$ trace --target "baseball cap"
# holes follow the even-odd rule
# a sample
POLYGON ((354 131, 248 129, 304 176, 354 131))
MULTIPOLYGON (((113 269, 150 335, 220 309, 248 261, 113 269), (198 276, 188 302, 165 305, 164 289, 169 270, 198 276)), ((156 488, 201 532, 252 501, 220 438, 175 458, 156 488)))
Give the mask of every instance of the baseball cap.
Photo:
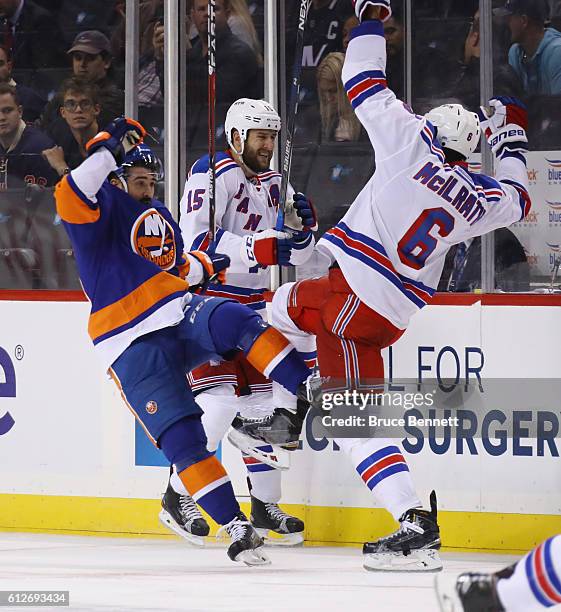
POLYGON ((91 30, 87 31, 83 31, 76 36, 71 47, 67 53, 70 54, 78 51, 93 55, 96 55, 102 52, 105 52, 111 55, 111 45, 109 40, 102 32, 95 30, 91 30))
POLYGON ((501 17, 517 14, 520 15, 525 15, 540 23, 544 23, 547 17, 548 12, 545 0, 507 0, 504 7, 493 9, 494 16, 501 17))

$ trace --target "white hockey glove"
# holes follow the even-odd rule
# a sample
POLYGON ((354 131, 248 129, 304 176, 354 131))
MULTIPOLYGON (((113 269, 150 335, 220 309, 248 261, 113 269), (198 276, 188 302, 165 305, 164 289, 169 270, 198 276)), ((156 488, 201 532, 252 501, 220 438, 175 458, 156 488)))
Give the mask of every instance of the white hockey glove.
POLYGON ((379 19, 383 22, 388 20, 392 14, 390 0, 353 0, 353 4, 357 18, 362 22, 363 14, 368 7, 377 7, 381 8, 381 11, 379 19))
POLYGON ((293 199, 288 201, 285 208, 285 226, 293 230, 298 231, 308 230, 313 231, 317 231, 318 227, 317 216, 315 208, 310 199, 302 193, 294 193, 293 199))
POLYGON ((240 255, 243 262, 249 269, 257 265, 266 266, 278 264, 278 241, 291 237, 286 233, 272 229, 268 229, 257 233, 245 236, 244 235, 240 249, 240 255))
POLYGON ((498 97, 489 100, 489 107, 481 107, 479 113, 481 126, 494 155, 501 160, 505 156, 519 153, 526 154, 528 147, 528 142, 526 134, 528 119, 526 107, 520 100, 512 97, 498 97))

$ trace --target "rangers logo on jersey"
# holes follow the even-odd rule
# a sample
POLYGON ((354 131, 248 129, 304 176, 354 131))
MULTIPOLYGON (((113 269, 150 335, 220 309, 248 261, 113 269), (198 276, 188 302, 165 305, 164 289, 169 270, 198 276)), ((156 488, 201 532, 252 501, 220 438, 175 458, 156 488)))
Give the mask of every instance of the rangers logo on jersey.
POLYGON ((141 214, 134 223, 131 232, 131 245, 134 252, 148 260, 153 262, 163 270, 168 270, 174 267, 176 260, 176 250, 175 235, 173 229, 167 220, 155 209, 151 208, 141 214))

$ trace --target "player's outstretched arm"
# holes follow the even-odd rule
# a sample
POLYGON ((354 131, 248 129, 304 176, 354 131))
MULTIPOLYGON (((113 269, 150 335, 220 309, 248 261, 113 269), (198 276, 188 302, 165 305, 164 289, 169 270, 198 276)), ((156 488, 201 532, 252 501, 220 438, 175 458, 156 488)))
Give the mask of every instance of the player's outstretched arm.
POLYGON ((415 145, 422 148, 421 132, 424 126, 424 120, 414 115, 404 103, 398 100, 386 83, 386 42, 384 36, 383 21, 391 16, 390 1, 355 0, 355 12, 361 23, 353 30, 345 58, 342 79, 350 102, 358 118, 368 133, 376 154, 377 170, 391 156, 393 173, 397 164, 406 164, 411 160, 394 157, 401 152, 406 157, 418 156, 415 145))
POLYGON ((495 158, 496 179, 488 179, 488 185, 484 185, 485 195, 489 201, 488 213, 485 217, 485 225, 492 225, 486 231, 510 225, 524 218, 530 210, 531 206, 526 160, 528 142, 526 132, 528 122, 526 106, 520 101, 511 97, 498 97, 490 100, 488 107, 481 107, 479 114, 482 128, 495 158))

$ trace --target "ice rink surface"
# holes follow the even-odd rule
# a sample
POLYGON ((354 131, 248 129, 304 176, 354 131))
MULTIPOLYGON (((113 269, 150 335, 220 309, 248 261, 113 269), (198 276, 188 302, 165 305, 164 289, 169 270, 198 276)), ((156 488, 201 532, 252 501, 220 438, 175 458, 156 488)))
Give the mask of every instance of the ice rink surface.
MULTIPOLYGON (((203 548, 193 548, 180 539, 105 538, 84 536, 0 533, 0 590, 70 590, 70 608, 56 608, 61 610, 126 611, 254 612, 285 611, 350 611, 435 612, 438 608, 433 591, 434 574, 395 574, 366 572, 361 566, 361 549, 336 547, 266 548, 274 564, 266 567, 247 567, 233 563, 226 557, 225 546, 213 545, 203 548)), ((513 562, 517 556, 462 553, 443 553, 444 571, 495 570, 513 562)), ((28 608, 2 608, 3 609, 45 610, 54 608, 28 608)))

